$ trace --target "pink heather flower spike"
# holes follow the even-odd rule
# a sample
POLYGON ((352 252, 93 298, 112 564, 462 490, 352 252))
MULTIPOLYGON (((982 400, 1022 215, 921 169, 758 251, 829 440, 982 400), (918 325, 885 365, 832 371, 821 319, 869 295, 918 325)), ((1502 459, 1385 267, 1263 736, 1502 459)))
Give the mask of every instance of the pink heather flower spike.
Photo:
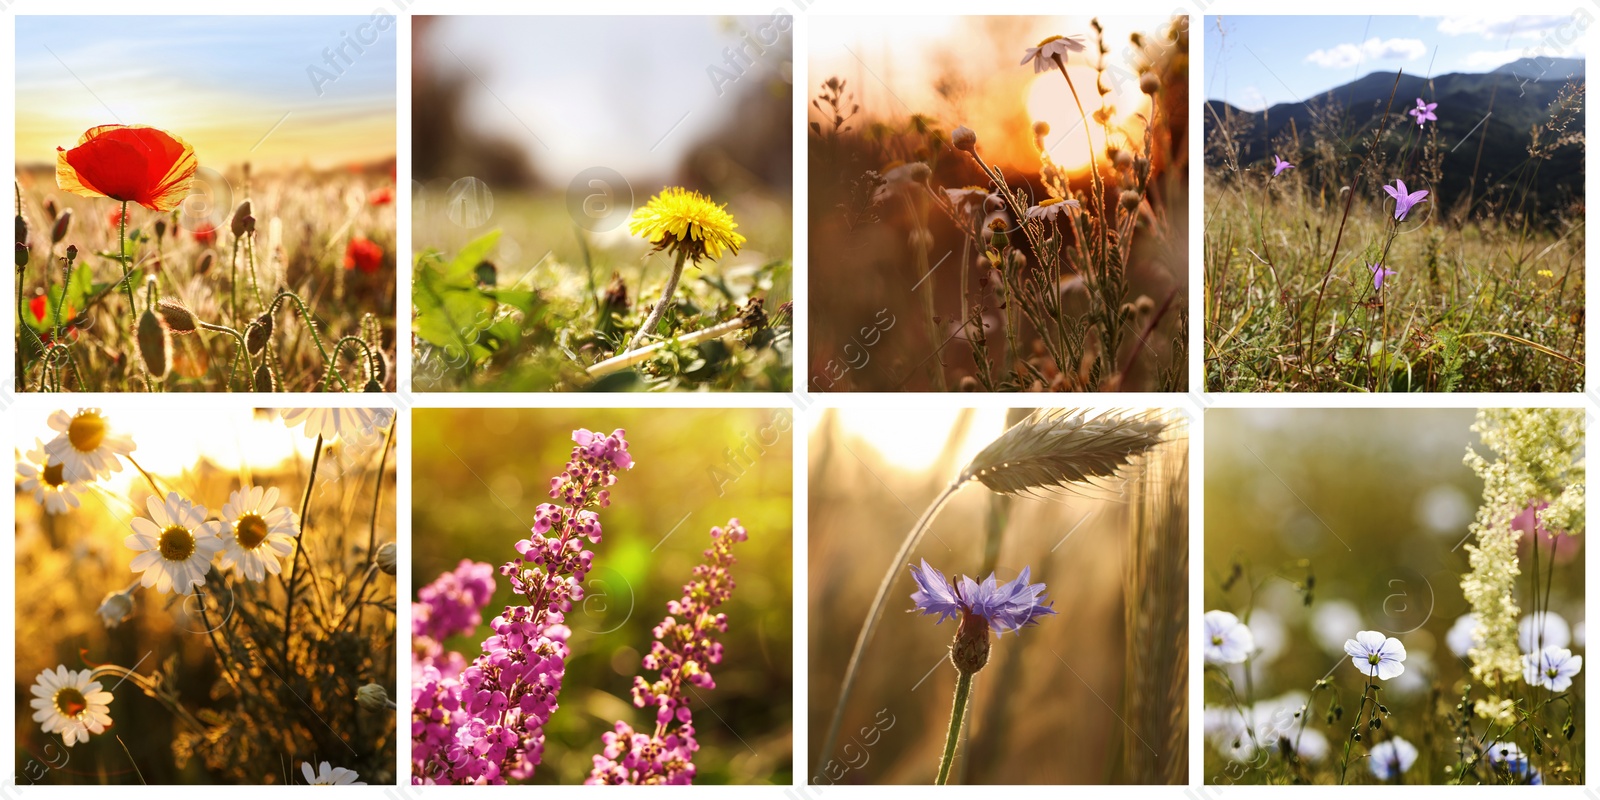
POLYGON ((600 541, 602 529, 595 509, 606 508, 619 471, 633 467, 623 429, 606 435, 583 430, 573 431, 574 447, 565 469, 551 480, 549 496, 561 504, 543 503, 535 511, 532 537, 515 542, 518 557, 498 569, 526 604, 509 606, 489 623, 493 633, 481 643, 481 652, 465 666, 457 653, 444 658, 425 641, 476 627, 494 586, 483 565, 466 562, 419 593, 421 610, 414 606, 414 631, 420 638, 419 651, 414 652, 412 746, 413 784, 503 784, 509 779, 530 779, 542 759, 546 724, 558 707, 571 633, 563 617, 583 595, 581 584, 591 567, 594 554, 583 545, 600 541))
POLYGON ((1386 277, 1396 275, 1396 271, 1388 269, 1379 264, 1368 264, 1367 267, 1372 273, 1373 283, 1375 292, 1381 290, 1386 277))
POLYGON ((1417 100, 1417 106, 1407 112, 1415 117, 1416 122, 1419 127, 1424 127, 1427 121, 1437 121, 1437 117, 1434 111, 1437 107, 1437 103, 1425 103, 1423 99, 1419 97, 1417 100))
POLYGON ((1277 154, 1273 154, 1273 170, 1272 177, 1277 177, 1285 171, 1296 168, 1293 164, 1280 158, 1277 154))
POLYGON ((708 668, 722 661, 722 646, 712 635, 727 632, 727 616, 715 610, 730 598, 735 585, 728 569, 737 561, 731 554, 733 543, 747 541, 747 532, 735 517, 723 528, 711 528, 712 547, 704 551, 705 562, 694 567, 692 580, 683 586, 683 598, 667 603, 668 616, 655 628, 650 653, 642 659, 643 669, 659 673, 654 683, 641 676, 634 677, 633 702, 637 708, 655 707, 655 726, 651 734, 637 732, 625 721, 617 721, 612 732, 603 733, 604 752, 593 756, 593 768, 586 785, 691 784, 696 772, 692 759, 699 748, 689 705, 691 686, 705 691, 716 687, 708 668))
POLYGON ((1394 219, 1398 221, 1404 220, 1410 209, 1415 205, 1423 202, 1430 192, 1426 190, 1419 190, 1415 192, 1409 192, 1403 180, 1397 178, 1394 186, 1384 185, 1384 190, 1396 203, 1394 219))

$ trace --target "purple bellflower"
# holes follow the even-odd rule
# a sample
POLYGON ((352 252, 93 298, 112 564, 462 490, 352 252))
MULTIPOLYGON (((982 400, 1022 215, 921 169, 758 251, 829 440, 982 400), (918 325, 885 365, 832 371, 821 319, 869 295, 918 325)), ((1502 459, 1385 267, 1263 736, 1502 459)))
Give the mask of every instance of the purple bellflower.
POLYGON ((1277 177, 1287 170, 1296 168, 1293 164, 1280 158, 1277 154, 1273 154, 1273 168, 1272 177, 1277 177))
POLYGON ((1427 121, 1437 121, 1437 117, 1434 111, 1437 107, 1438 103, 1426 103, 1420 96, 1417 100, 1417 106, 1407 112, 1415 117, 1416 122, 1419 127, 1424 127, 1427 121))
POLYGON ((1396 275, 1396 271, 1386 268, 1381 264, 1370 264, 1366 266, 1372 273, 1373 285, 1375 291, 1381 291, 1386 277, 1396 275))
POLYGON ((1429 193, 1427 190, 1419 190, 1415 192, 1409 192, 1403 180, 1396 179, 1394 186, 1384 185, 1384 190, 1396 203, 1394 220, 1404 220, 1411 208, 1425 200, 1429 193))

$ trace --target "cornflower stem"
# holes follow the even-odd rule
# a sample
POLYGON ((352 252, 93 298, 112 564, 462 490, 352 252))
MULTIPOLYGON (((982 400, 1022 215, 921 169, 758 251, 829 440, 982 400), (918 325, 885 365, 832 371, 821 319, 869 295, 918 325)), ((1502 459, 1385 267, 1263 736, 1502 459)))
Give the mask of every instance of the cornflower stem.
POLYGON ((824 765, 833 751, 842 721, 842 717, 852 691, 864 653, 880 620, 897 571, 909 556, 943 506, 966 483, 953 481, 930 504, 902 542, 879 586, 865 622, 856 640, 822 746, 818 751, 818 766, 824 765))
POLYGON ((958 679, 955 687, 952 710, 944 748, 935 785, 946 785, 954 759, 960 733, 969 702, 974 674, 958 670, 958 679))
POLYGON ((324 443, 323 437, 319 434, 317 438, 304 493, 302 499, 300 515, 300 530, 296 537, 294 555, 286 581, 286 603, 284 615, 283 666, 286 672, 290 667, 290 641, 293 624, 293 608, 296 597, 298 566, 304 558, 303 536, 309 521, 309 506, 313 491, 317 469, 324 443))
POLYGON ((626 350, 631 351, 636 349, 648 333, 656 328, 670 306, 687 258, 687 249, 679 247, 672 271, 663 289, 661 298, 645 321, 635 333, 626 350))
POLYGON ((247 382, 253 381, 254 373, 254 368, 245 339, 238 331, 230 327, 196 320, 196 324, 200 327, 207 330, 229 334, 235 339, 238 349, 237 357, 242 357, 245 365, 245 378, 247 382))

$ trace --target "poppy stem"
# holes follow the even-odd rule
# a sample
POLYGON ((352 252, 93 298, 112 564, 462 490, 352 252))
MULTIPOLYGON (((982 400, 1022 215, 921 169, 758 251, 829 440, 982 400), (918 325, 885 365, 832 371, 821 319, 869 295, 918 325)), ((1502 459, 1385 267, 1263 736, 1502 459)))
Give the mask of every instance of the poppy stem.
MULTIPOLYGON (((202 329, 229 334, 233 337, 237 345, 238 351, 236 358, 242 357, 245 367, 247 384, 254 380, 254 365, 249 354, 248 347, 244 336, 234 329, 224 325, 220 325, 197 320, 196 324, 202 329)), ((231 371, 230 373, 230 385, 231 383, 231 371)))
POLYGON ((947 784, 969 699, 974 674, 958 670, 958 678, 955 688, 952 710, 945 744, 936 780, 937 785, 947 784))
MULTIPOLYGON (((135 298, 131 283, 131 266, 128 262, 126 250, 126 230, 128 201, 122 201, 118 222, 119 230, 119 244, 118 257, 123 273, 122 283, 127 295, 129 303, 130 325, 129 332, 136 331, 138 318, 135 298)), ((154 387, 147 368, 144 377, 148 391, 154 392, 154 387)), ((64 284, 63 289, 63 299, 66 288, 64 284)))

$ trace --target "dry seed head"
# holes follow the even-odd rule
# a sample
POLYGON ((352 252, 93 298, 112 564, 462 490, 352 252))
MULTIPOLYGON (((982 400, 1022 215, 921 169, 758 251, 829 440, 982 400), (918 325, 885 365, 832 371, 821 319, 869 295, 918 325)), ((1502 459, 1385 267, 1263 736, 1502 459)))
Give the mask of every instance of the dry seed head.
POLYGON ((977 138, 975 132, 971 129, 965 126, 959 126, 952 131, 951 138, 952 145, 959 150, 971 152, 975 149, 977 138))
POLYGON ((156 303, 156 311, 168 329, 177 334, 186 334, 193 333, 198 327, 193 313, 180 301, 165 298, 156 303))
POLYGON ((958 481, 977 480, 993 491, 1005 494, 1025 494, 1091 484, 1097 479, 1111 478, 1127 465, 1161 442, 1166 422, 1158 417, 1143 414, 1125 415, 1112 413, 1092 415, 1073 410, 1049 409, 1037 411, 990 443, 961 471, 958 481))
POLYGON ((1122 192, 1120 199, 1121 206, 1126 210, 1131 211, 1139 206, 1141 199, 1140 192, 1130 189, 1122 192))
POLYGON ((1160 77, 1154 72, 1144 72, 1140 78, 1140 88, 1143 93, 1153 95, 1160 89, 1160 77))

